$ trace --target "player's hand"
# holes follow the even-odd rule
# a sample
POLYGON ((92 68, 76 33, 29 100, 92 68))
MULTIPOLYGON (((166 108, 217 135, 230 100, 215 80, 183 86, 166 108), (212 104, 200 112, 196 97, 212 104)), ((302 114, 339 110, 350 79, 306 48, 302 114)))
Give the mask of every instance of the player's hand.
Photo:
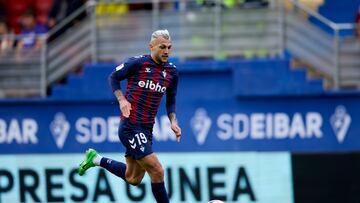
POLYGON ((127 118, 130 116, 130 111, 132 110, 131 105, 126 99, 121 99, 123 100, 119 100, 119 104, 120 108, 121 111, 123 116, 127 118))
POLYGON ((181 138, 181 129, 178 125, 178 124, 174 122, 174 123, 171 124, 171 128, 174 132, 175 133, 177 142, 179 143, 181 138))

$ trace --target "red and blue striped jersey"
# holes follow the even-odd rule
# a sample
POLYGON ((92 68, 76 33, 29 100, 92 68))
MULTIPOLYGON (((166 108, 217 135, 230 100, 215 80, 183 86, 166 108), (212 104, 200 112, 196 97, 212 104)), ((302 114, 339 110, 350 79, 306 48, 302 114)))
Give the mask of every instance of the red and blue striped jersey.
POLYGON ((175 99, 177 91, 178 79, 178 72, 175 65, 171 63, 158 64, 152 59, 150 55, 140 55, 142 56, 132 57, 128 59, 114 70, 111 74, 109 78, 113 91, 117 90, 121 90, 120 81, 126 79, 127 79, 126 98, 131 104, 132 109, 129 118, 130 122, 140 124, 154 124, 156 115, 163 95, 166 92, 166 108, 168 114, 175 112, 175 99))

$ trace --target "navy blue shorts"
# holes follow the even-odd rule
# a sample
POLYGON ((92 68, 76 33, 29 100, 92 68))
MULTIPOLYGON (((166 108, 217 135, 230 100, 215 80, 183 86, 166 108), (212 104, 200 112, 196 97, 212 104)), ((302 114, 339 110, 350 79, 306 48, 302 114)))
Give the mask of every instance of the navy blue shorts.
POLYGON ((133 124, 127 119, 123 119, 125 120, 122 120, 120 125, 118 134, 121 142, 123 144, 126 149, 125 156, 130 156, 134 158, 136 160, 138 160, 152 153, 153 153, 152 148, 152 135, 153 125, 147 125, 133 124))

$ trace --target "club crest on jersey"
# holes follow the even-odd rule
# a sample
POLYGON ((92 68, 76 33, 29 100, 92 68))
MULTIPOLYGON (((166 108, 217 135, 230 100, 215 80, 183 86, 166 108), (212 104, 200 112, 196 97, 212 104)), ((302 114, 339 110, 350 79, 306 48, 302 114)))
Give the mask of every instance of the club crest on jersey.
POLYGON ((116 71, 118 71, 122 69, 123 67, 124 69, 124 64, 120 64, 120 65, 116 67, 116 71))
POLYGON ((138 82, 138 86, 139 86, 143 88, 152 90, 156 91, 160 93, 164 93, 166 91, 166 87, 161 86, 159 82, 155 83, 151 80, 148 80, 144 81, 140 81, 138 82))
POLYGON ((166 72, 164 69, 162 72, 163 77, 165 78, 167 73, 166 72))
POLYGON ((146 67, 145 70, 146 73, 150 73, 151 71, 149 67, 146 67))

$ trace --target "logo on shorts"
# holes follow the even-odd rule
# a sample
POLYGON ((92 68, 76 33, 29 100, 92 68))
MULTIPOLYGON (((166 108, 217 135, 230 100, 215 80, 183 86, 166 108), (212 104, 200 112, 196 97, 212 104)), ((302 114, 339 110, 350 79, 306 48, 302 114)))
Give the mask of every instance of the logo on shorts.
POLYGON ((140 147, 140 150, 144 152, 145 148, 145 147, 141 145, 144 144, 148 142, 147 139, 146 135, 144 133, 140 132, 141 133, 136 133, 133 138, 128 140, 130 144, 130 146, 133 150, 134 149, 137 147, 137 143, 136 145, 137 142, 140 147))
POLYGON ((351 123, 351 117, 347 112, 345 107, 341 105, 339 106, 337 106, 333 115, 331 116, 330 121, 332 127, 337 139, 339 143, 342 143, 344 140, 346 136, 351 123))
POLYGON ((58 148, 61 149, 63 148, 65 142, 68 135, 70 129, 70 125, 65 116, 62 112, 58 112, 54 117, 54 119, 50 124, 50 130, 55 140, 55 142, 58 148))
POLYGON ((205 143, 209 131, 211 126, 212 121, 208 115, 206 110, 202 108, 200 108, 196 110, 195 114, 192 118, 190 122, 192 129, 192 130, 196 137, 197 143, 200 145, 204 144, 204 141, 205 143))
POLYGON ((135 142, 135 138, 134 138, 130 140, 129 138, 130 147, 133 149, 137 148, 135 147, 137 146, 135 142))

